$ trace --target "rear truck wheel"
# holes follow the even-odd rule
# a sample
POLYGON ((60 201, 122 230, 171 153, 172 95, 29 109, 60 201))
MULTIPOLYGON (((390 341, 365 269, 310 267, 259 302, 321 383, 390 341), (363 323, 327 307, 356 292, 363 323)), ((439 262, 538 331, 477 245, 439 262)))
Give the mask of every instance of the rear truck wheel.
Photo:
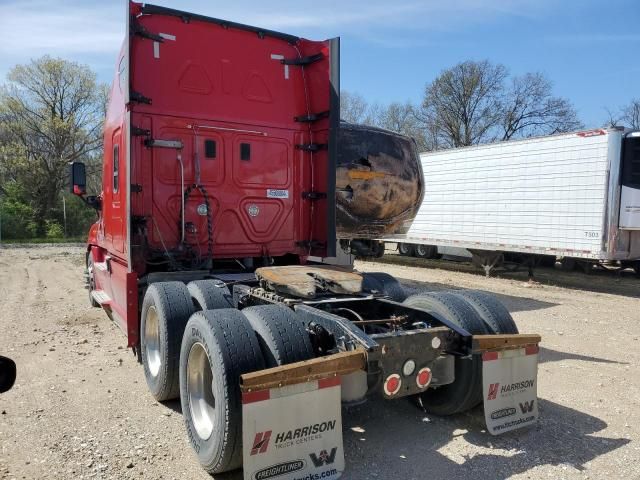
POLYGON ((408 297, 399 281, 389 274, 382 272, 366 272, 361 274, 363 279, 362 286, 363 291, 367 292, 376 291, 390 297, 393 301, 402 302, 408 297))
POLYGON ((313 349, 309 335, 304 325, 289 308, 276 305, 260 305, 246 308, 241 311, 247 318, 257 337, 267 368, 303 361, 314 357, 313 349))
POLYGON ((550 268, 554 268, 556 263, 556 257, 552 255, 537 255, 538 265, 544 267, 550 268))
MULTIPOLYGON (((453 383, 428 390, 418 396, 421 405, 427 412, 442 416, 450 415, 471 409, 482 401, 482 362, 479 356, 475 355, 467 358, 455 357, 455 379, 453 383)), ((402 303, 406 305, 424 310, 430 313, 441 316, 447 320, 463 328, 472 334, 487 334, 489 331, 483 320, 474 309, 462 298, 453 293, 445 292, 436 292, 415 295, 408 298, 402 303)))
POLYGON ((595 264, 594 262, 588 261, 580 260, 576 262, 578 267, 582 272, 586 274, 590 274, 593 272, 593 268, 595 264))
POLYGON ((414 246, 410 244, 404 243, 398 243, 398 250, 400 254, 400 255, 407 256, 413 256, 414 254, 414 246))
POLYGON ((633 269, 635 273, 639 278, 640 276, 640 261, 633 263, 633 269))
POLYGON ((147 385, 154 398, 159 401, 174 399, 179 396, 179 366, 180 346, 185 326, 194 309, 193 304, 186 285, 180 282, 161 282, 150 285, 145 294, 142 307, 140 332, 141 338, 141 356, 147 385))
POLYGON ((182 342, 180 356, 180 393, 183 416, 188 436, 202 466, 211 475, 239 468, 242 464, 242 412, 240 378, 242 374, 263 369, 265 365, 257 338, 243 312, 233 309, 220 309, 197 312, 189 319, 182 342))
POLYGON ((224 308, 233 308, 233 303, 232 296, 228 288, 223 282, 214 280, 200 280, 190 282, 187 287, 193 301, 196 310, 212 310, 224 308))
POLYGON ((101 307, 101 304, 95 300, 93 296, 93 292, 96 286, 95 279, 95 269, 94 262, 92 256, 92 252, 88 251, 86 258, 87 281, 89 300, 91 307, 101 307))
POLYGON ((568 257, 563 257, 561 260, 561 269, 564 271, 573 271, 576 267, 576 261, 574 258, 568 257))
POLYGON ((415 256, 422 258, 432 259, 436 258, 438 254, 436 246, 430 245, 417 244, 414 248, 415 252, 415 256))
POLYGON ((454 294, 463 299, 472 307, 484 322, 490 333, 499 334, 519 334, 517 326, 511 315, 504 305, 494 296, 483 291, 471 290, 455 290, 454 294))
POLYGON ((373 254, 374 258, 382 258, 384 255, 386 250, 386 246, 385 242, 377 242, 372 246, 373 254))

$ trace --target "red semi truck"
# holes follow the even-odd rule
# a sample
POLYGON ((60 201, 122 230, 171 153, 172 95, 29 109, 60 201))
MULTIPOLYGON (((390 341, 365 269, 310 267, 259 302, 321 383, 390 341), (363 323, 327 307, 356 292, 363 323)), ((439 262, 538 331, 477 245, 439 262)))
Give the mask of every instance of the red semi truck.
POLYGON ((71 163, 71 190, 100 213, 90 231, 86 258, 90 301, 103 309, 123 330, 142 365, 150 392, 159 402, 180 397, 188 436, 202 466, 211 474, 243 467, 245 478, 338 478, 344 470, 340 402, 361 402, 374 393, 389 399, 413 397, 430 413, 445 415, 467 410, 484 401, 488 430, 498 433, 534 423, 537 417, 536 381, 538 335, 520 335, 510 315, 498 301, 483 292, 453 291, 407 296, 399 282, 384 273, 362 274, 352 270, 309 263, 309 257, 332 257, 339 238, 375 239, 386 229, 399 230, 415 213, 423 194, 422 174, 413 141, 382 130, 339 124, 339 40, 312 41, 286 34, 147 4, 128 2, 126 38, 118 58, 105 126, 102 193, 87 197, 84 164, 71 163))

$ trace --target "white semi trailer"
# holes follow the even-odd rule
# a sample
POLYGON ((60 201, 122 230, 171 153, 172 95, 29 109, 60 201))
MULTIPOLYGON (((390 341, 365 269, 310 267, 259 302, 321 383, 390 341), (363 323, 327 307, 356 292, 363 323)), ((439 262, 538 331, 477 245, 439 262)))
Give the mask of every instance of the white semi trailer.
POLYGON ((583 267, 586 271, 598 263, 621 268, 633 267, 640 274, 640 132, 621 128, 608 128, 425 153, 421 154, 425 183, 425 196, 419 211, 407 233, 385 238, 387 242, 397 242, 401 254, 434 258, 445 247, 457 247, 469 250, 475 264, 484 268, 486 273, 508 260, 521 262, 532 267, 542 259, 554 260, 560 258, 565 268, 583 267))

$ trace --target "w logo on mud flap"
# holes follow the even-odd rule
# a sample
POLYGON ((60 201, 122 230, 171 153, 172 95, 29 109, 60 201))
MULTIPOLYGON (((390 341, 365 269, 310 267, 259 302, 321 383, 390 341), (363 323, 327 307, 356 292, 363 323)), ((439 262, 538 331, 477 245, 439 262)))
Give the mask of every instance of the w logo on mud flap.
POLYGON ((496 399, 499 388, 500 383, 493 383, 489 385, 487 400, 494 400, 496 399))
POLYGON ((519 405, 520 409, 523 414, 532 412, 534 405, 535 400, 531 400, 530 402, 519 403, 519 405))
POLYGON ((334 447, 329 454, 326 450, 322 450, 317 456, 313 453, 309 455, 315 467, 321 467, 326 464, 330 464, 334 462, 336 456, 337 448, 338 447, 334 447))
POLYGON ((267 431, 265 432, 260 432, 256 434, 254 440, 250 455, 255 455, 259 453, 266 453, 269 443, 272 431, 267 431))

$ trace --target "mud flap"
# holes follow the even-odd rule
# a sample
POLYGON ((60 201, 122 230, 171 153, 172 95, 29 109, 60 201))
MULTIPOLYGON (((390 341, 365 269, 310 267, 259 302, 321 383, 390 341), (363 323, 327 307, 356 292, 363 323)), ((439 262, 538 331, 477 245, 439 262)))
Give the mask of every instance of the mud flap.
POLYGON ((243 393, 243 458, 244 480, 264 480, 274 478, 278 480, 292 480, 308 478, 339 479, 345 468, 341 416, 341 395, 340 376, 280 387, 243 393))
POLYGON ((485 419, 488 430, 493 436, 537 423, 538 415, 537 381, 538 347, 533 345, 528 347, 502 351, 491 351, 482 353, 483 365, 483 388, 485 419))

